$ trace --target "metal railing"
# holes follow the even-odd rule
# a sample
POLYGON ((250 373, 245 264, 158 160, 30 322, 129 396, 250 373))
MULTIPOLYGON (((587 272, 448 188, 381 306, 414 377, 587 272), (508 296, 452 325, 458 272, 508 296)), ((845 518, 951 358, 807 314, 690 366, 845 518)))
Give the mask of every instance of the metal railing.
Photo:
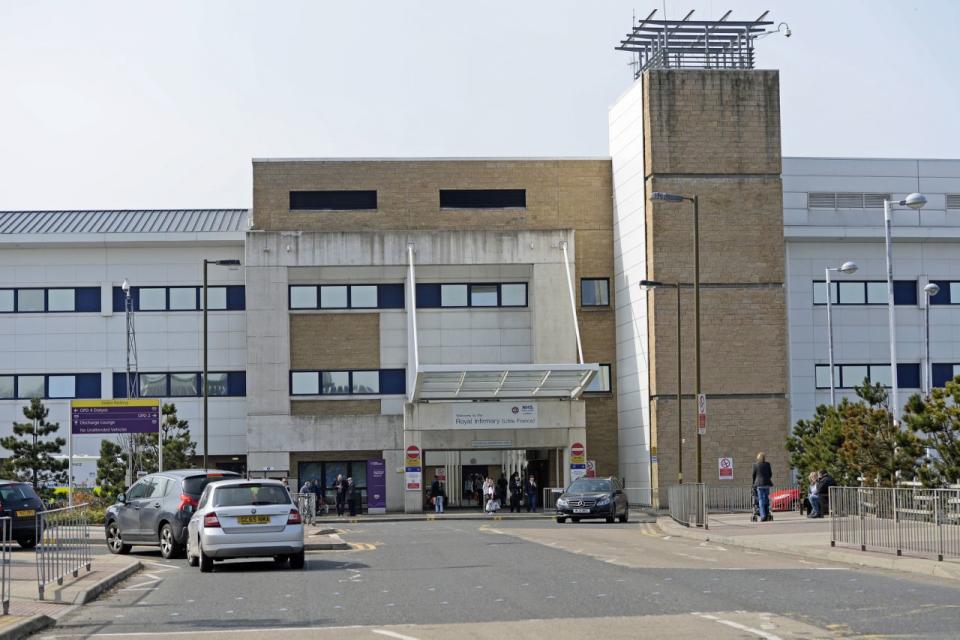
POLYGON ((835 487, 829 489, 829 505, 831 520, 831 545, 846 544, 857 546, 864 552, 867 548, 893 550, 900 556, 904 551, 924 555, 936 555, 941 562, 945 556, 960 557, 960 489, 889 488, 877 487, 835 487))
POLYGON ((80 568, 91 570, 92 555, 88 530, 88 518, 87 503, 68 507, 39 512, 36 521, 36 559, 39 599, 43 600, 46 586, 51 583, 61 584, 68 573, 77 578, 80 568))
POLYGON ((661 505, 658 495, 658 490, 647 486, 631 486, 629 482, 624 482, 624 491, 627 496, 630 507, 659 509, 661 505))
MULTIPOLYGON (((754 511, 754 490, 752 486, 707 486, 707 508, 711 511, 717 513, 748 513, 754 511)), ((797 485, 770 487, 770 504, 772 512, 799 511, 803 503, 804 493, 797 485)))
POLYGON ((708 529, 707 506, 707 492, 704 484, 691 483, 679 485, 668 486, 667 494, 670 516, 678 523, 689 527, 696 526, 708 529))
POLYGON ((0 522, 0 553, 0 588, 0 602, 2 602, 2 609, 3 615, 9 614, 12 583, 11 547, 12 521, 12 517, 1 517, 0 522))
POLYGON ((561 487, 545 487, 542 492, 542 502, 540 506, 542 511, 545 512, 556 510, 556 503, 560 496, 564 493, 565 489, 561 487))
POLYGON ((317 515, 316 502, 316 493, 291 493, 292 500, 300 512, 304 524, 310 525, 314 523, 317 515))

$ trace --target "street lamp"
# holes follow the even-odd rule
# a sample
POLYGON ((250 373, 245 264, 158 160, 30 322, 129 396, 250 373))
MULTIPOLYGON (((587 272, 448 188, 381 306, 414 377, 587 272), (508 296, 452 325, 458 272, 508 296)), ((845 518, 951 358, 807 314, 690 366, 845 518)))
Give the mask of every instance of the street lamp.
POLYGON ((681 283, 665 283, 649 280, 640 280, 640 286, 644 289, 654 289, 658 287, 671 287, 676 289, 677 299, 677 389, 676 393, 677 399, 678 458, 678 484, 683 484, 683 447, 682 424, 682 361, 681 338, 681 283))
POLYGON ((203 395, 203 470, 208 469, 208 445, 209 439, 208 416, 208 395, 209 391, 208 374, 208 307, 207 300, 208 278, 208 265, 212 264, 234 268, 240 267, 241 263, 239 259, 231 259, 213 260, 203 259, 203 289, 202 302, 203 324, 203 371, 202 375, 203 395))
MULTIPOLYGON (((896 346, 894 292, 892 258, 892 234, 891 203, 890 199, 884 199, 884 223, 887 275, 888 313, 891 365, 891 413, 893 422, 895 426, 899 424, 899 415, 900 407, 898 397, 898 384, 896 346)), ((922 208, 927 202, 927 198, 921 193, 911 193, 903 199, 896 202, 901 206, 906 206, 915 210, 922 208)))
MULTIPOLYGON (((695 392, 698 399, 701 392, 701 332, 700 309, 700 279, 699 256, 699 203, 698 196, 689 196, 660 192, 652 192, 651 199, 655 201, 676 202, 690 201, 693 205, 694 255, 694 304, 695 326, 695 363, 696 377, 695 392)), ((702 483, 702 437, 698 422, 697 437, 697 484, 702 483)))
POLYGON ((836 407, 835 394, 834 369, 834 354, 832 328, 831 302, 832 294, 832 285, 830 275, 832 271, 848 274, 854 273, 858 270, 858 266, 854 263, 849 261, 844 263, 839 267, 829 267, 825 268, 825 275, 827 294, 827 317, 828 339, 828 354, 830 389, 830 399, 832 407, 836 407))
POLYGON ((925 319, 925 369, 924 373, 925 381, 925 391, 928 395, 932 390, 932 365, 930 351, 930 309, 931 299, 939 294, 941 288, 936 284, 931 282, 925 285, 923 289, 926 295, 924 311, 925 319))

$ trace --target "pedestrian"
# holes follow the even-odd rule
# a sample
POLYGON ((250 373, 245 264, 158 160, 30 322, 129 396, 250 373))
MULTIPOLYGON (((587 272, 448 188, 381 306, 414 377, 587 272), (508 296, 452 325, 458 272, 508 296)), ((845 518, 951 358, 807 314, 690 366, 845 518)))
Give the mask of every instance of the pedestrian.
POLYGON ((505 477, 502 472, 496 483, 497 493, 497 498, 501 505, 505 505, 507 501, 507 481, 505 477))
POLYGON ((525 485, 525 495, 527 502, 527 512, 537 512, 537 485, 535 477, 531 473, 525 485))
POLYGON ((346 483, 346 488, 345 497, 349 510, 350 516, 357 516, 357 501, 359 497, 359 493, 357 490, 352 477, 348 477, 346 483))
POLYGON ((819 505, 819 509, 817 517, 821 518, 825 515, 829 515, 829 487, 836 486, 836 482, 826 470, 820 470, 818 474, 817 487, 817 492, 819 505))
POLYGON ((342 475, 338 474, 337 478, 334 484, 334 486, 336 493, 336 510, 338 516, 344 516, 347 486, 347 484, 342 475))
POLYGON ((761 451, 757 456, 752 471, 752 486, 757 496, 760 518, 760 522, 772 520, 769 510, 769 493, 772 486, 772 469, 770 463, 765 460, 765 454, 761 451))
POLYGON ((442 485, 439 479, 435 478, 432 483, 430 489, 431 503, 434 507, 436 513, 443 513, 444 503, 444 493, 442 485))
POLYGON ((496 499, 495 484, 491 478, 487 477, 484 483, 484 494, 486 502, 485 511, 491 515, 497 511, 499 507, 496 499))
POLYGON ((808 518, 814 518, 819 517, 820 511, 820 506, 818 492, 817 488, 818 474, 815 470, 808 475, 808 485, 809 483, 807 500, 809 507, 807 515, 808 518))
POLYGON ((510 496, 510 503, 511 513, 520 512, 521 493, 523 489, 517 472, 514 472, 511 476, 509 484, 510 496))
POLYGON ((307 480, 300 489, 300 495, 298 499, 298 505, 305 519, 308 523, 312 523, 316 513, 316 506, 314 488, 313 484, 311 480, 307 480))
POLYGON ((284 487, 289 494, 291 491, 288 480, 285 476, 281 481, 284 487))
POLYGON ((321 512, 325 514, 329 514, 329 507, 325 500, 323 490, 319 479, 313 479, 313 489, 315 496, 315 503, 316 513, 318 516, 321 512))

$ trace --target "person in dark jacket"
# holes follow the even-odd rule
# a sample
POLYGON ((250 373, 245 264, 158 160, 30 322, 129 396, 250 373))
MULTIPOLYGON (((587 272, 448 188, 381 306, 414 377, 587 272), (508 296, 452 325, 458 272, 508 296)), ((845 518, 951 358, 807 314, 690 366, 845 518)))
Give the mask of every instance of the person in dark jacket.
POLYGON ((432 483, 430 489, 430 494, 434 508, 436 513, 443 513, 444 507, 444 498, 445 498, 443 486, 439 480, 435 478, 432 483))
POLYGON ((359 500, 359 493, 353 481, 352 476, 346 480, 346 493, 345 498, 349 511, 350 516, 357 516, 357 503, 359 500))
POLYGON ((527 512, 537 512, 537 498, 538 486, 535 477, 531 474, 525 484, 525 496, 527 503, 527 512))
POLYGON ((501 473, 501 475, 496 482, 496 490, 497 498, 501 504, 501 505, 505 506, 507 503, 507 489, 508 485, 507 480, 501 473))
POLYGON ((514 472, 511 476, 509 485, 510 495, 510 507, 511 513, 515 512, 519 513, 520 511, 521 496, 523 489, 518 473, 514 472))
POLYGON ((761 522, 771 519, 769 509, 769 493, 772 486, 772 469, 770 463, 765 460, 765 454, 761 451, 757 456, 756 461, 753 466, 752 475, 752 484, 757 496, 761 522))
POLYGON ((818 515, 812 516, 821 518, 825 515, 829 515, 829 488, 836 485, 835 481, 826 470, 821 470, 818 475, 817 485, 817 491, 819 506, 818 515))
POLYGON ((347 488, 347 484, 342 475, 338 475, 334 485, 336 493, 336 510, 338 516, 343 516, 345 509, 347 488))

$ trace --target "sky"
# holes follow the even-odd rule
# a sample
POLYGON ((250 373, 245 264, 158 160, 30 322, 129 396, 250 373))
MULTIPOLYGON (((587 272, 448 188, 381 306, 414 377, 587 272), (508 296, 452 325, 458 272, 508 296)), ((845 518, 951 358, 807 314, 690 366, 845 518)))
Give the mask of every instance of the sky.
POLYGON ((169 0, 146 2, 84 0, 0 0, 0 210, 40 209, 246 207, 251 203, 251 157, 607 156, 607 109, 633 82, 628 53, 613 50, 630 28, 632 18, 656 9, 675 20, 693 8, 695 18, 714 19, 733 7, 732 19, 752 19, 771 8, 769 19, 790 24, 792 38, 772 35, 757 42, 757 67, 780 69, 783 155, 813 156, 959 158, 960 148, 957 26, 960 22, 960 2, 953 0, 765 0, 667 0, 487 0, 482 2, 391 0, 169 0))

